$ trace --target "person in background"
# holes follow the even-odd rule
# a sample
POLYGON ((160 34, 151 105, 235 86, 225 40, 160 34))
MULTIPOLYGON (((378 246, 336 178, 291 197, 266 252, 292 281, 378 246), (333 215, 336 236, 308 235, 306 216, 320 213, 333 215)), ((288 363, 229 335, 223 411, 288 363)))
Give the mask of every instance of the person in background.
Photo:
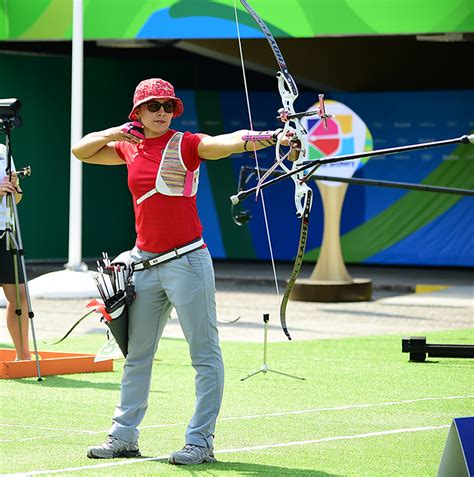
MULTIPOLYGON (((88 134, 72 147, 72 152, 80 160, 86 163, 105 165, 125 165, 128 170, 128 184, 133 200, 137 238, 131 257, 134 263, 134 281, 136 297, 129 310, 129 334, 128 353, 123 371, 120 400, 116 409, 109 435, 102 445, 89 448, 87 454, 90 458, 134 457, 140 455, 138 445, 139 425, 147 411, 153 360, 158 344, 172 307, 176 309, 183 332, 189 347, 192 365, 196 373, 195 386, 195 412, 186 430, 184 447, 170 455, 169 462, 173 464, 195 464, 215 461, 213 446, 216 421, 221 405, 224 383, 224 369, 217 329, 214 272, 210 254, 202 237, 203 228, 200 221, 196 204, 200 164, 205 161, 209 162, 254 149, 254 145, 242 138, 250 132, 242 130, 215 136, 177 131, 171 128, 171 121, 183 113, 184 105, 169 82, 159 78, 143 80, 136 88, 129 119, 134 122, 88 134)), ((259 149, 275 144, 280 131, 267 131, 266 139, 255 143, 255 148, 259 149)))
POLYGON ((29 322, 25 288, 23 275, 20 264, 18 262, 19 292, 21 307, 21 319, 16 315, 17 303, 17 299, 14 268, 14 257, 10 250, 7 250, 7 234, 5 231, 8 218, 11 212, 7 207, 7 195, 12 194, 17 204, 22 198, 22 192, 19 186, 17 173, 13 172, 11 178, 6 172, 7 162, 5 145, 0 144, 0 285, 3 289, 7 303, 6 309, 7 327, 11 336, 16 352, 16 360, 31 360, 31 355, 29 347, 29 322))

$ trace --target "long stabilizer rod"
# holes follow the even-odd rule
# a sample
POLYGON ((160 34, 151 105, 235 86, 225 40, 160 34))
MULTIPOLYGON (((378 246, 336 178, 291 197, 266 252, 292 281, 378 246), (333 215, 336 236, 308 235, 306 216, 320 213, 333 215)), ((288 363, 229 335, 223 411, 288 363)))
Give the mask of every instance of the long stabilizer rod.
MULTIPOLYGON (((429 192, 443 193, 467 196, 474 196, 474 190, 431 185, 425 184, 417 184, 401 182, 359 178, 338 178, 338 177, 315 174, 311 178, 316 180, 347 183, 350 184, 382 187, 406 189, 429 192)), ((256 168, 253 166, 242 166, 240 169, 248 171, 251 173, 256 173, 256 168)), ((286 173, 279 171, 274 171, 271 175, 279 177, 286 174, 286 173)), ((264 173, 268 170, 260 168, 260 174, 264 173)), ((248 178, 249 178, 254 174, 249 174, 248 178)))
MULTIPOLYGON (((457 143, 468 144, 474 144, 474 134, 454 138, 431 142, 410 145, 376 150, 338 156, 332 156, 316 161, 311 161, 287 173, 283 174, 260 185, 260 189, 268 187, 285 179, 293 175, 311 168, 317 169, 322 165, 332 163, 345 161, 367 157, 372 157, 393 154, 402 152, 443 146, 457 143)), ((257 191, 257 186, 250 189, 241 191, 230 197, 231 202, 235 205, 257 191)), ((313 175, 315 171, 309 171, 308 175, 315 179, 326 180, 333 180, 341 182, 349 182, 346 180, 332 178, 320 179, 325 176, 319 176, 313 175)), ((409 188, 420 190, 428 190, 427 187, 437 187, 435 186, 427 186, 411 184, 409 188)), ((447 192, 447 190, 431 190, 433 192, 447 192)), ((464 193, 460 195, 473 195, 469 193, 464 193)), ((368 185, 383 185, 381 184, 365 184, 368 185)), ((390 186, 386 185, 388 187, 395 187, 394 185, 390 186)), ((385 181, 375 181, 381 183, 385 181)), ((464 191, 460 188, 459 191, 464 191)), ((439 188, 443 189, 449 188, 439 188)))

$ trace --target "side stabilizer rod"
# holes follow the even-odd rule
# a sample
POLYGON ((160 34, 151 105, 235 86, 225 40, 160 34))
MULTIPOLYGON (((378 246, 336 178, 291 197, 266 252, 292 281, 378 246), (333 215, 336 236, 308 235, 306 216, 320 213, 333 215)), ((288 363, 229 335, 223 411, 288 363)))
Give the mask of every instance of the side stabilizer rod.
MULTIPOLYGON (((338 156, 330 156, 320 160, 314 161, 310 161, 295 169, 289 172, 285 173, 260 185, 259 189, 263 189, 281 181, 291 176, 311 168, 316 169, 325 164, 340 162, 367 157, 372 157, 392 154, 409 151, 443 146, 457 143, 468 144, 474 144, 474 134, 470 134, 455 138, 437 141, 410 145, 376 150, 338 156)), ((229 198, 234 205, 256 192, 257 186, 247 190, 241 191, 229 198)), ((308 175, 314 178, 318 178, 309 171, 308 175)), ((345 180, 338 179, 341 183, 345 180)), ((435 192, 443 192, 440 189, 435 192)), ((470 193, 462 195, 472 195, 470 193)), ((424 188, 429 186, 420 186, 424 188)), ((418 189, 422 191, 427 189, 418 189)))

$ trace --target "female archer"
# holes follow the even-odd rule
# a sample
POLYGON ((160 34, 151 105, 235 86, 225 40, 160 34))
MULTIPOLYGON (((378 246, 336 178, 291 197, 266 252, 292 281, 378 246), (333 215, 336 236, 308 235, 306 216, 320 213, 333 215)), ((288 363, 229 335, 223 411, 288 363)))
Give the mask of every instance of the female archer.
POLYGON ((140 455, 138 446, 139 426, 147 409, 153 360, 158 344, 172 307, 176 309, 183 332, 189 347, 192 365, 196 373, 195 388, 196 399, 195 412, 186 430, 184 448, 170 455, 169 462, 175 464, 193 464, 215 461, 213 450, 214 431, 223 393, 224 371, 216 323, 216 311, 214 273, 210 255, 202 236, 202 228, 196 205, 199 177, 199 167, 202 162, 222 159, 233 154, 267 147, 277 142, 279 131, 261 133, 265 140, 248 142, 249 131, 240 131, 214 136, 175 131, 171 127, 171 120, 183 114, 184 106, 171 84, 163 79, 153 78, 142 81, 135 90, 130 118, 134 123, 88 134, 72 147, 72 152, 80 160, 87 163, 106 165, 126 165, 128 172, 128 184, 133 200, 137 238, 131 257, 134 263, 133 277, 136 297, 129 310, 129 335, 128 352, 123 372, 120 401, 116 408, 108 438, 102 445, 89 448, 87 455, 92 458, 134 457, 140 455))

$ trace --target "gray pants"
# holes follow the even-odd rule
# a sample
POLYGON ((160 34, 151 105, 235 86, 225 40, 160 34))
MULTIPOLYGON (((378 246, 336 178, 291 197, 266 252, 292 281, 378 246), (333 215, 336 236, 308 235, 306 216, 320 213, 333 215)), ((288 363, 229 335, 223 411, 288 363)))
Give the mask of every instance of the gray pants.
MULTIPOLYGON (((123 371, 120 401, 116 409, 110 434, 129 442, 137 441, 139 435, 138 426, 142 420, 148 406, 148 402, 153 361, 158 344, 172 307, 176 309, 183 332, 189 346, 192 365, 196 372, 195 387, 196 401, 195 412, 186 430, 185 443, 208 447, 212 445, 214 430, 222 399, 224 379, 224 371, 216 323, 216 313, 214 273, 211 258, 207 249, 199 249, 177 259, 134 273, 136 298, 129 310, 129 333, 128 354, 123 371)), ((132 250, 132 257, 135 263, 157 255, 136 249, 132 250)))

